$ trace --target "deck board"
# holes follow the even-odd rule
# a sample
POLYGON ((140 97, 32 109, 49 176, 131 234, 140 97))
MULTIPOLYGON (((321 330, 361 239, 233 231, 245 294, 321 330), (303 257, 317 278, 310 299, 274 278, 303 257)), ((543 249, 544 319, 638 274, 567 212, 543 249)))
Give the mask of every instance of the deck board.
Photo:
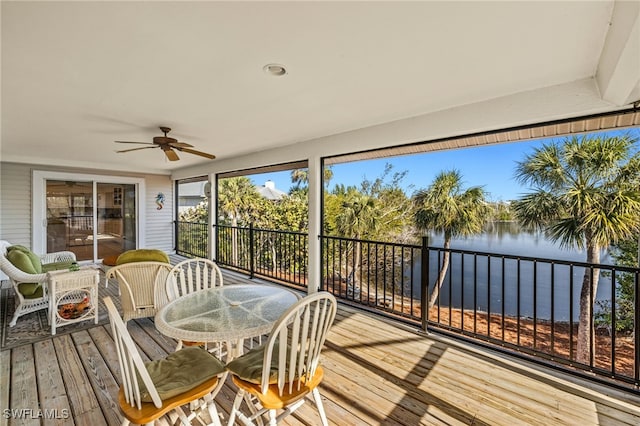
MULTIPOLYGON (((320 389, 329 422, 336 425, 527 425, 640 425, 640 398, 562 375, 519 360, 433 335, 426 335, 403 325, 341 305, 322 356, 326 377, 320 389)), ((120 378, 119 367, 108 324, 91 328, 0 352, 1 408, 44 408, 71 411, 72 417, 66 422, 43 421, 43 424, 107 425, 118 424, 121 420, 116 399, 120 378)), ((129 320, 128 328, 144 359, 155 359, 173 352, 176 342, 156 331, 152 319, 129 320)), ((281 423, 287 426, 316 426, 320 421, 313 402, 309 401, 281 423)), ((233 387, 228 381, 216 398, 218 409, 226 420, 235 395, 233 387)), ((225 272, 225 285, 245 281, 243 277, 225 272)), ((25 419, 8 424, 40 424, 39 420, 25 419)))
POLYGON ((63 335, 58 338, 52 339, 54 344, 61 372, 69 398, 72 410, 71 414, 77 426, 78 425, 106 425, 108 424, 100 408, 95 391, 91 385, 87 372, 82 364, 78 350, 71 336, 72 335, 63 335))
MULTIPOLYGON (((39 407, 38 402, 38 395, 33 353, 33 349, 32 345, 25 345, 12 350, 11 359, 11 390, 10 401, 12 409, 21 410, 36 409, 39 407)), ((39 425, 39 419, 28 418, 32 416, 23 415, 22 418, 11 419, 10 424, 15 425, 39 425)))
POLYGON ((95 396, 101 409, 106 421, 110 425, 117 424, 121 421, 117 397, 119 386, 107 365, 107 361, 97 347, 87 330, 71 334, 81 362, 86 372, 95 396))
MULTIPOLYGON (((10 360, 11 352, 9 351, 1 351, 0 354, 0 409, 10 406, 10 396, 11 374, 10 360)), ((0 424, 7 423, 5 419, 0 422, 0 424)), ((2 418, 4 419, 3 415, 2 418)))
MULTIPOLYGON (((35 365, 37 376, 39 396, 39 400, 41 408, 53 413, 70 413, 71 409, 58 362, 51 362, 57 358, 52 340, 47 340, 34 344, 35 365)), ((47 418, 43 419, 43 425, 73 425, 74 423, 71 417, 57 419, 47 418)))

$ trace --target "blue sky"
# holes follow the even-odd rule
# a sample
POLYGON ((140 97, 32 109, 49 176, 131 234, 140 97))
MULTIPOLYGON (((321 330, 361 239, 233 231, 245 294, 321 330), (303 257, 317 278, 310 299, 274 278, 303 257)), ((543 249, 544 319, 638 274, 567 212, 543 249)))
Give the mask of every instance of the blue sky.
MULTIPOLYGON (((529 190, 521 186, 514 180, 514 173, 517 161, 522 161, 525 155, 533 152, 534 148, 550 141, 550 138, 532 141, 511 143, 395 157, 333 165, 333 178, 330 184, 330 190, 336 184, 354 185, 358 187, 364 178, 372 180, 383 174, 386 162, 393 165, 393 172, 408 171, 402 183, 403 188, 409 196, 418 189, 427 187, 438 173, 445 170, 457 169, 462 173, 465 187, 474 186, 482 186, 489 194, 489 199, 495 201, 515 199, 529 190)), ((263 184, 267 180, 273 180, 277 188, 287 192, 292 185, 289 171, 249 176, 255 184, 263 184)), ((622 133, 629 133, 636 138, 640 138, 640 127, 629 130, 607 132, 608 135, 618 135, 622 133)))

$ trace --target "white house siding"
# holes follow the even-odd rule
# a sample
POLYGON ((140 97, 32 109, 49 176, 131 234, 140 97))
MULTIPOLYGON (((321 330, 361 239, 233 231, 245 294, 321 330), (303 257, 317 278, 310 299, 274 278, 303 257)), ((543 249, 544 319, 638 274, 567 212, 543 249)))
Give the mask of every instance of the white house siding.
POLYGON ((8 241, 15 244, 20 244, 29 247, 31 246, 31 167, 23 165, 7 163, 0 163, 0 239, 8 241))
POLYGON ((173 241, 174 227, 173 223, 174 217, 174 208, 175 204, 173 194, 173 186, 170 176, 155 175, 145 177, 146 191, 146 198, 145 202, 146 214, 146 247, 160 249, 171 253, 175 247, 173 241), (158 209, 156 202, 156 198, 159 192, 165 195, 165 201, 162 209, 158 209))
POLYGON ((169 252, 173 250, 173 236, 172 225, 174 204, 173 197, 172 182, 169 175, 151 175, 131 174, 101 170, 74 169, 57 167, 1 162, 0 167, 0 239, 7 240, 13 243, 32 247, 31 235, 32 231, 32 209, 31 205, 32 195, 32 170, 38 170, 85 174, 89 174, 143 178, 145 182, 145 207, 146 222, 140 226, 144 231, 145 247, 153 247, 169 252), (158 210, 155 201, 158 191, 165 194, 165 202, 162 210, 158 210))

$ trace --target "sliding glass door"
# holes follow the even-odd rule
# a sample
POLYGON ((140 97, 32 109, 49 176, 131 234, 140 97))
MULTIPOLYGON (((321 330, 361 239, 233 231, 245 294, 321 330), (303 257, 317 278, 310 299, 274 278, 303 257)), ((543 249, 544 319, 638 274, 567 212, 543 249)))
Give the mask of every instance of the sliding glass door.
POLYGON ((97 232, 97 257, 101 259, 119 254, 127 250, 136 248, 136 222, 135 185, 125 184, 97 183, 97 190, 98 201, 97 218, 98 227, 97 232))
POLYGON ((47 252, 66 250, 73 251, 78 260, 84 260, 93 259, 94 228, 93 223, 93 184, 89 182, 83 182, 48 180, 46 184, 47 234, 47 252))
POLYGON ((34 248, 41 252, 52 252, 66 250, 74 252, 79 261, 95 262, 106 257, 113 256, 138 246, 139 222, 138 208, 140 201, 140 187, 144 186, 142 180, 130 178, 69 174, 54 172, 34 172, 34 225, 33 234, 34 248))

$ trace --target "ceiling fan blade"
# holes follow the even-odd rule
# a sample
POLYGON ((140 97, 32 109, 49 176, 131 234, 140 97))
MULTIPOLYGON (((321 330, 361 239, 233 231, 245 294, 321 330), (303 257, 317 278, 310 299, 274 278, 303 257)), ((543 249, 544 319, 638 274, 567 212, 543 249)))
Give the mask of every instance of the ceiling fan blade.
POLYGON ((187 143, 181 142, 171 142, 167 144, 172 147, 189 148, 194 146, 192 145, 187 143))
POLYGON ((179 158, 177 154, 171 149, 169 148, 165 149, 163 149, 164 152, 169 161, 175 161, 179 160, 179 158))
POLYGON ((145 147, 135 148, 131 149, 123 150, 116 151, 116 153, 123 153, 128 152, 145 149, 150 149, 157 148, 157 146, 148 146, 150 147, 145 147))
POLYGON ((177 149, 182 152, 186 152, 192 154, 197 155, 211 159, 215 159, 217 157, 214 155, 203 152, 187 148, 176 147, 176 149, 177 149))
POLYGON ((155 145, 152 143, 145 142, 129 141, 115 141, 113 142, 119 143, 136 144, 155 145))

